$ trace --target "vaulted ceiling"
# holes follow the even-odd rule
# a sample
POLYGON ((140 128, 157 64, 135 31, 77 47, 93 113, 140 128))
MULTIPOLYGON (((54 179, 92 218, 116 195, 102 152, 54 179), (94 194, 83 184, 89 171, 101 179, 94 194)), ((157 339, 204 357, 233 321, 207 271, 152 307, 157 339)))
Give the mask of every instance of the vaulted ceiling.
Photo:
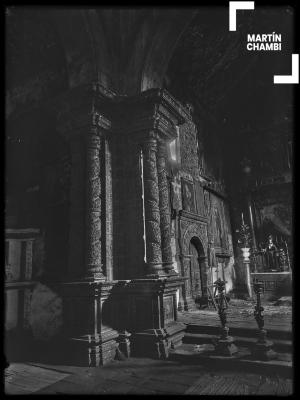
POLYGON ((7 10, 6 27, 7 31, 6 48, 6 111, 8 116, 40 105, 45 100, 71 87, 98 79, 104 84, 122 94, 135 94, 142 90, 163 85, 182 102, 188 102, 194 105, 196 115, 204 110, 217 124, 219 137, 223 146, 227 165, 234 171, 244 157, 253 158, 256 165, 263 159, 274 165, 279 161, 275 151, 283 135, 292 135, 292 85, 273 85, 273 74, 289 74, 291 70, 293 15, 291 9, 286 7, 263 8, 258 6, 254 11, 242 11, 238 13, 236 32, 228 32, 228 8, 206 7, 179 9, 154 8, 136 9, 112 9, 30 8, 14 7, 7 10), (282 33, 282 52, 250 52, 246 50, 246 35, 256 33, 282 33))
POLYGON ((165 85, 172 93, 184 102, 192 103, 195 107, 194 115, 203 114, 203 110, 215 120, 218 132, 208 132, 209 135, 218 134, 229 176, 233 177, 242 169, 240 163, 244 158, 248 158, 256 168, 256 173, 273 173, 283 169, 282 158, 279 151, 287 137, 292 137, 293 123, 292 105, 294 85, 273 85, 273 75, 287 75, 291 73, 291 55, 293 51, 293 11, 287 7, 258 7, 253 11, 237 12, 237 32, 230 32, 228 28, 228 8, 214 7, 201 8, 180 39, 169 65, 165 79, 165 85), (247 51, 247 33, 274 33, 282 34, 282 52, 262 52, 247 51), (263 162, 264 168, 259 167, 263 162))

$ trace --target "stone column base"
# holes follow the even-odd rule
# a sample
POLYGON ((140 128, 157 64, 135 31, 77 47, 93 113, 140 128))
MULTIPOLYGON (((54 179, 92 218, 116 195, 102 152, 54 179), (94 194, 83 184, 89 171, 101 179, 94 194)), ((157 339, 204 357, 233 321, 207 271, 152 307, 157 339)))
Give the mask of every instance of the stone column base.
POLYGON ((133 334, 132 339, 132 352, 133 356, 140 357, 147 357, 161 359, 167 359, 169 356, 169 349, 175 349, 181 345, 184 334, 186 327, 183 323, 175 323, 170 325, 163 329, 150 329, 140 332, 133 334))
POLYGON ((181 345, 185 329, 185 325, 177 321, 177 306, 176 293, 185 280, 177 276, 173 276, 165 279, 144 279, 131 281, 128 285, 128 292, 130 300, 131 318, 131 329, 132 335, 131 339, 132 353, 135 356, 157 358, 168 358, 170 349, 173 349, 181 345))
POLYGON ((132 355, 136 357, 146 357, 162 359, 166 359, 169 354, 169 343, 164 329, 149 329, 142 332, 134 333, 132 337, 132 355))
POLYGON ((100 335, 84 335, 80 337, 76 338, 71 338, 67 339, 68 360, 77 365, 81 366, 96 367, 104 365, 110 362, 115 358, 118 345, 117 340, 118 332, 113 330, 108 331, 104 332, 100 335))
POLYGON ((272 348, 274 343, 268 340, 264 340, 266 341, 256 343, 251 353, 252 353, 253 358, 264 361, 272 360, 277 358, 277 354, 272 348))
POLYGON ((119 331, 114 319, 117 317, 116 305, 114 301, 114 293, 117 282, 85 281, 63 283, 62 287, 63 293, 64 326, 63 335, 63 340, 66 345, 68 359, 78 365, 93 367, 104 365, 115 358, 118 345, 119 331))

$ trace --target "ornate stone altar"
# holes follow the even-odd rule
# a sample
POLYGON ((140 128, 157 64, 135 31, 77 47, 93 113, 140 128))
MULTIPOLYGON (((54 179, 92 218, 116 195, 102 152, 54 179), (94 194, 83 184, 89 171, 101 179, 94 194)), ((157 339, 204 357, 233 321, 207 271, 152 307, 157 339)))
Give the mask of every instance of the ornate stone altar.
POLYGON ((136 97, 118 96, 96 85, 92 87, 85 87, 61 97, 54 107, 60 132, 70 142, 72 151, 72 164, 70 197, 69 276, 61 286, 64 308, 64 327, 61 338, 71 358, 75 356, 84 364, 92 366, 105 364, 115 357, 117 349, 127 356, 131 354, 167 358, 170 348, 180 345, 185 326, 177 322, 176 293, 185 281, 174 270, 171 248, 171 224, 169 192, 166 168, 166 145, 177 136, 176 126, 184 122, 186 113, 182 106, 164 90, 149 90, 136 97))

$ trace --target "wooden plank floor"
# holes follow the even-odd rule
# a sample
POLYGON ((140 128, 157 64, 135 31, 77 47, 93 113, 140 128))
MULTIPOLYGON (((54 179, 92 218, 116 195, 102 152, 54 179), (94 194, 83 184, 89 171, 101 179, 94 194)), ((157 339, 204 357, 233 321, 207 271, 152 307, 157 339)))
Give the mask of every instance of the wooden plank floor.
POLYGON ((69 374, 64 373, 27 364, 22 364, 14 363, 9 366, 5 371, 5 393, 10 395, 17 394, 28 394, 33 393, 40 390, 69 376, 69 374))
POLYGON ((145 359, 131 359, 121 362, 114 362, 110 365, 99 368, 69 367, 65 366, 58 368, 47 365, 13 364, 5 371, 5 394, 12 394, 175 394, 208 395, 292 395, 292 380, 282 378, 276 375, 268 376, 251 373, 209 370, 199 365, 182 364, 170 361, 164 361, 145 359))
POLYGON ((284 396, 293 394, 293 389, 291 380, 279 378, 272 379, 258 376, 258 375, 245 374, 245 376, 214 376, 214 377, 205 375, 198 379, 184 394, 201 395, 286 395, 284 396))

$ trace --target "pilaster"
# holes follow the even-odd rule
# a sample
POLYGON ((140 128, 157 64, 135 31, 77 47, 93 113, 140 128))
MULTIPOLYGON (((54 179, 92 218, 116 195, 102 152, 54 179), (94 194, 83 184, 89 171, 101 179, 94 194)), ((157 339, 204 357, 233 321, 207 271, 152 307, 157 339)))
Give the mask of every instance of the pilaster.
POLYGON ((133 280, 127 284, 127 290, 129 301, 129 307, 131 311, 131 315, 129 327, 132 333, 131 340, 131 351, 134 356, 157 358, 161 358, 165 359, 169 357, 169 351, 181 345, 185 329, 185 325, 177 321, 177 315, 176 292, 183 283, 182 278, 174 276, 169 278, 157 279, 145 279, 133 280))
POLYGON ((104 282, 100 281, 88 282, 80 281, 78 282, 71 282, 63 284, 64 331, 64 342, 67 356, 74 364, 94 367, 104 365, 114 359, 118 345, 118 340, 119 332, 114 327, 113 318, 114 314, 114 305, 111 299, 111 294, 117 282, 104 282))
POLYGON ((140 217, 144 219, 145 261, 145 277, 151 278, 176 275, 172 261, 170 225, 171 224, 169 198, 169 191, 166 168, 166 147, 168 143, 177 137, 176 127, 184 122, 187 117, 186 111, 166 90, 152 89, 137 96, 123 99, 122 104, 122 111, 119 117, 126 128, 122 131, 129 136, 132 142, 139 145, 142 153, 143 194, 143 213, 140 217))
POLYGON ((108 111, 109 107, 104 103, 110 101, 99 91, 97 86, 90 85, 77 88, 65 93, 56 100, 55 108, 58 131, 70 142, 72 164, 71 169, 71 181, 69 219, 70 232, 69 237, 69 254, 68 279, 102 280, 106 279, 103 272, 103 264, 101 247, 106 244, 105 231, 101 233, 101 203, 103 196, 106 171, 101 171, 101 147, 105 147, 105 140, 111 128, 111 123, 108 111))
POLYGON ((162 258, 163 266, 164 270, 175 273, 173 266, 172 260, 171 237, 171 216, 170 209, 169 188, 167 176, 166 165, 166 143, 159 143, 157 157, 158 180, 159 196, 160 219, 161 241, 162 258))
POLYGON ((95 366, 104 364, 115 357, 116 353, 122 358, 133 354, 167 358, 170 349, 180 344, 186 327, 177 321, 176 293, 185 280, 173 271, 171 247, 169 197, 166 167, 166 144, 177 136, 176 126, 185 120, 185 110, 164 90, 150 90, 136 97, 116 96, 100 92, 98 87, 86 87, 80 90, 73 91, 60 100, 57 113, 58 126, 63 135, 68 138, 74 153, 72 157, 72 181, 70 203, 69 275, 66 282, 62 285, 65 317, 64 337, 71 354, 78 356, 84 365, 95 366), (123 281, 113 281, 116 277, 113 272, 112 257, 115 224, 118 220, 111 218, 116 211, 120 218, 118 238, 125 238, 126 250, 131 255, 125 259, 133 262, 136 256, 134 269, 131 265, 120 265, 123 281), (113 200, 117 193, 123 206, 122 211, 118 210, 113 200), (117 169, 120 159, 122 167, 125 171, 117 169), (144 266, 141 260, 146 249, 144 266), (133 281, 136 268, 140 269, 133 281), (142 235, 144 225, 144 244, 142 235), (116 180, 121 186, 116 187, 116 180))
MULTIPOLYGON (((57 100, 55 106, 58 130, 69 141, 72 155, 69 225, 70 229, 69 240, 69 256, 68 275, 61 287, 64 315, 64 328, 62 338, 69 358, 82 365, 93 366, 102 365, 114 359, 118 343, 119 333, 107 319, 112 306, 110 297, 114 286, 114 282, 107 282, 106 272, 107 250, 112 239, 111 225, 112 215, 107 213, 112 213, 111 203, 111 170, 109 148, 109 136, 111 129, 111 113, 112 103, 109 94, 101 92, 98 86, 94 85, 77 88, 66 93, 57 100)), ((108 269, 110 279, 112 274, 111 264, 108 269)))
POLYGON ((158 276, 164 273, 162 266, 161 234, 160 227, 160 218, 159 197, 158 180, 156 156, 157 150, 157 139, 153 138, 145 139, 142 145, 143 153, 143 163, 144 209, 145 229, 146 251, 146 259, 148 270, 148 275, 158 276))

